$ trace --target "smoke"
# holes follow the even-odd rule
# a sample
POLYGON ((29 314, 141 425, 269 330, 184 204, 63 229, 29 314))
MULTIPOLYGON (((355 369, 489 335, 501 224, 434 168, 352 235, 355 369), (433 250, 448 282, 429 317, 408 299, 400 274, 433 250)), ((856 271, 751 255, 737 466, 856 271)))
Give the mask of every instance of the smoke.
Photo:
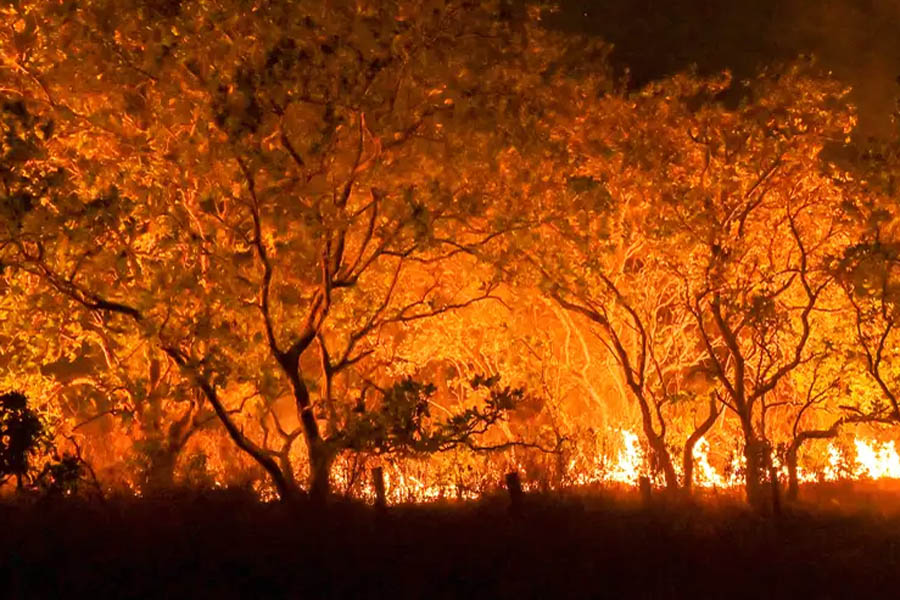
POLYGON ((891 118, 900 92, 900 0, 755 0, 751 2, 735 2, 731 0, 562 0, 562 10, 550 20, 552 25, 567 30, 598 35, 615 44, 613 59, 620 70, 628 69, 633 85, 638 86, 693 65, 702 73, 713 73, 728 68, 739 78, 752 75, 761 65, 794 58, 802 53, 817 56, 820 65, 854 88, 850 99, 859 108, 860 122, 857 134, 863 138, 884 136, 892 128, 891 118))

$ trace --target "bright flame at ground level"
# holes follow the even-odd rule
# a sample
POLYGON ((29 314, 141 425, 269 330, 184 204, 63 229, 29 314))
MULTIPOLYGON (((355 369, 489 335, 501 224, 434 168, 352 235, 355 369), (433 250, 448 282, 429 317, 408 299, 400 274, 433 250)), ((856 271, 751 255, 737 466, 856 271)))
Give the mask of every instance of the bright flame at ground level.
POLYGON ((893 478, 900 478, 900 459, 894 442, 885 443, 880 445, 856 439, 856 459, 863 473, 872 479, 893 478))
MULTIPOLYGON (((900 454, 894 441, 881 442, 874 440, 855 439, 852 450, 844 449, 833 443, 826 448, 824 463, 816 469, 798 467, 798 480, 804 483, 852 480, 900 479, 900 454)), ((647 476, 655 486, 664 484, 652 471, 648 454, 642 446, 638 434, 624 429, 616 432, 621 444, 613 457, 598 456, 587 468, 573 460, 567 466, 567 484, 572 486, 609 485, 635 486, 641 476, 647 476)), ((416 473, 408 472, 401 461, 384 464, 387 499, 389 503, 424 502, 443 500, 469 500, 479 498, 483 492, 500 488, 505 472, 488 472, 479 478, 479 485, 463 485, 459 483, 433 483, 426 472, 416 473)), ((710 443, 702 437, 694 447, 694 486, 698 488, 723 490, 736 489, 743 485, 744 457, 735 451, 729 462, 717 468, 710 456, 710 443)), ((372 501, 375 495, 371 481, 361 482, 352 495, 372 501)), ((775 465, 782 480, 787 481, 787 468, 775 458, 775 465)), ((527 491, 545 487, 533 481, 524 481, 523 486, 527 491)), ((335 489, 345 489, 348 481, 336 474, 335 489)), ((677 469, 679 478, 683 477, 679 465, 677 469)), ((519 465, 522 472, 526 471, 525 465, 519 465)))

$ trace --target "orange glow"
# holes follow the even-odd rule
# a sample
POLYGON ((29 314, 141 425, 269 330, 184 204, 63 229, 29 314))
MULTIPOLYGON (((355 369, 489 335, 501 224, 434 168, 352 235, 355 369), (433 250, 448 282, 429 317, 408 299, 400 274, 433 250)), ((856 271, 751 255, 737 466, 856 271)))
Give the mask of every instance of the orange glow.
POLYGON ((9 27, 0 32, 0 391, 21 388, 41 404, 60 446, 81 444, 103 485, 145 495, 179 485, 204 490, 238 486, 264 499, 340 494, 372 501, 371 468, 382 468, 389 503, 471 499, 496 491, 511 470, 520 473, 526 491, 586 486, 630 487, 647 477, 656 488, 760 491, 773 472, 789 483, 900 477, 900 453, 884 432, 900 423, 900 390, 890 391, 900 360, 900 220, 893 183, 900 172, 900 152, 852 171, 827 159, 860 152, 822 152, 850 134, 856 118, 844 85, 802 61, 733 80, 731 74, 674 73, 635 91, 623 86, 598 39, 595 62, 580 59, 572 35, 543 27, 537 11, 519 14, 517 26, 496 25, 493 3, 468 3, 435 22, 427 3, 385 3, 371 19, 315 0, 289 20, 267 2, 254 11, 234 10, 229 25, 241 35, 221 35, 222 14, 231 4, 198 3, 161 25, 147 15, 123 19, 105 10, 64 11, 28 2, 0 10, 9 27), (476 75, 472 57, 492 57, 476 75))
MULTIPOLYGON (((833 443, 824 448, 826 456, 825 464, 817 469, 798 466, 798 480, 802 483, 813 483, 822 481, 900 479, 900 456, 894 442, 881 442, 856 437, 853 441, 856 456, 848 457, 833 443)), ((501 489, 504 473, 513 465, 507 464, 485 474, 481 472, 481 486, 461 486, 428 481, 428 470, 417 464, 418 477, 404 472, 405 461, 392 461, 385 469, 386 493, 389 504, 459 500, 476 500, 483 493, 501 489)), ((568 480, 576 487, 594 485, 636 487, 639 476, 651 473, 650 462, 637 434, 627 429, 620 429, 617 436, 620 443, 613 456, 595 456, 589 468, 579 468, 574 461, 569 463, 568 480)), ((743 457, 737 452, 729 465, 714 466, 710 457, 710 443, 704 438, 700 438, 694 448, 694 486, 703 489, 735 493, 743 486, 743 457)), ((354 495, 369 502, 374 501, 375 493, 371 481, 367 480, 354 495)), ((787 479, 787 467, 775 461, 780 478, 787 479)), ((522 486, 526 491, 539 489, 534 481, 525 481, 522 486)), ((270 488, 260 496, 266 499, 274 499, 270 488)), ((336 475, 335 484, 339 486, 345 483, 336 475)), ((657 479, 651 479, 657 487, 661 482, 657 479)))
MULTIPOLYGON (((740 484, 734 475, 729 478, 724 477, 709 463, 709 442, 704 438, 700 438, 694 448, 693 453, 695 464, 696 486, 706 488, 714 488, 721 489, 733 487, 740 484)), ((732 474, 736 470, 732 469, 732 474)))
POLYGON ((856 451, 857 475, 861 477, 875 479, 895 479, 900 478, 900 456, 893 441, 881 443, 857 439, 854 440, 856 451))

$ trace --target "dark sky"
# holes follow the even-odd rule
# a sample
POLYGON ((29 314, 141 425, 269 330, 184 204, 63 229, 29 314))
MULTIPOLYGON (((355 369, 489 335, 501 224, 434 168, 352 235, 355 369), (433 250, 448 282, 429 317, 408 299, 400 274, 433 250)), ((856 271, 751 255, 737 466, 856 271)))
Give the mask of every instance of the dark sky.
POLYGON ((794 57, 801 53, 815 54, 820 63, 854 88, 852 99, 860 111, 860 132, 864 137, 881 135, 891 127, 889 118, 900 95, 900 0, 562 0, 563 10, 555 19, 560 27, 596 34, 615 44, 614 59, 618 66, 628 65, 635 83, 639 84, 695 64, 705 73, 729 68, 739 77, 752 74, 760 64, 794 57))

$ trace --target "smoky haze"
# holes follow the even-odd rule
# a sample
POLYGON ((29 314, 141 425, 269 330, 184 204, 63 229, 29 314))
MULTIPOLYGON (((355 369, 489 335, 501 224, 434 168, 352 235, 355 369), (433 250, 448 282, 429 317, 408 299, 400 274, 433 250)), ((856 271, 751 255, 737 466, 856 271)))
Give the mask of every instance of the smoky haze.
POLYGON ((564 0, 559 14, 553 17, 553 24, 562 28, 601 36, 615 45, 613 60, 618 68, 628 67, 632 83, 637 86, 695 64, 703 74, 729 69, 739 78, 750 75, 761 65, 806 54, 816 55, 819 64, 853 87, 851 99, 859 109, 858 136, 880 137, 889 131, 900 88, 900 0, 564 0))

